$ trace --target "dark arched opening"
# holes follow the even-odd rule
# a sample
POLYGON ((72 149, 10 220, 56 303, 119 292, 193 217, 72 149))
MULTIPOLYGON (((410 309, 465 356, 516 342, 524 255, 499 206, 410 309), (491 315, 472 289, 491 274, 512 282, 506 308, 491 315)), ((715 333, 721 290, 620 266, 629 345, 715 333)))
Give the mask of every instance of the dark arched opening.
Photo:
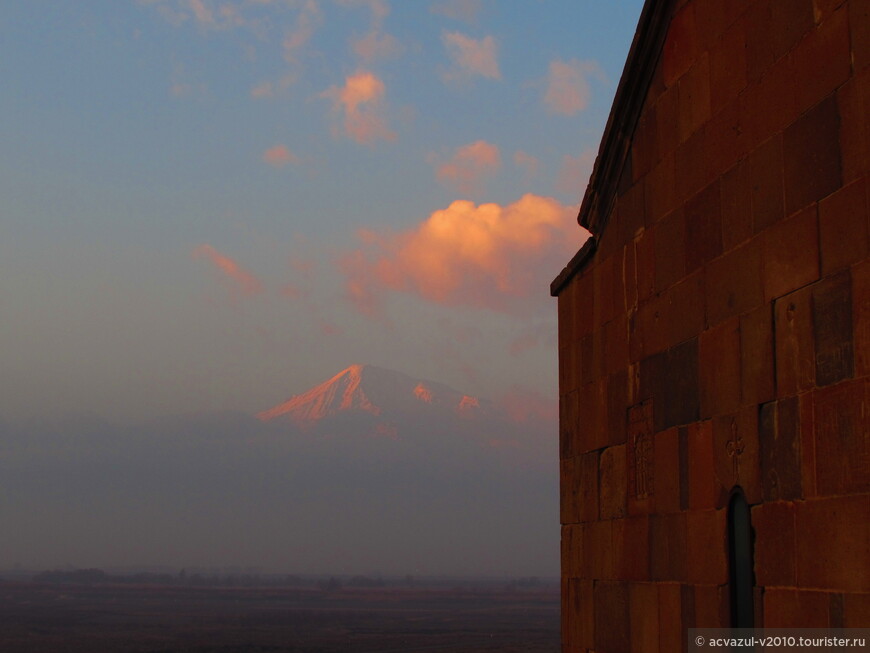
POLYGON ((729 584, 731 609, 731 626, 737 628, 754 628, 753 588, 754 584, 752 552, 752 535, 750 509, 742 489, 737 486, 732 492, 728 509, 729 584))

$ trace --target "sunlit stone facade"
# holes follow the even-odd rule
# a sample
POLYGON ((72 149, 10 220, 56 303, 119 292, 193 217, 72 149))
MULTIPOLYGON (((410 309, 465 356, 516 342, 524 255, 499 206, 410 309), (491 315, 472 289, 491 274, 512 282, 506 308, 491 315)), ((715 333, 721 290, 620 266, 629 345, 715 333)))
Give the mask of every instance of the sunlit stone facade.
POLYGON ((870 3, 865 0, 649 0, 645 7, 578 220, 595 235, 552 284, 559 315, 563 648, 565 652, 682 651, 688 627, 728 626, 739 618, 762 627, 870 627, 870 262, 868 258, 868 205, 870 201, 870 3), (729 555, 729 506, 743 498, 749 504, 751 575, 742 579, 729 555), (738 599, 735 587, 748 581, 749 598, 738 599))

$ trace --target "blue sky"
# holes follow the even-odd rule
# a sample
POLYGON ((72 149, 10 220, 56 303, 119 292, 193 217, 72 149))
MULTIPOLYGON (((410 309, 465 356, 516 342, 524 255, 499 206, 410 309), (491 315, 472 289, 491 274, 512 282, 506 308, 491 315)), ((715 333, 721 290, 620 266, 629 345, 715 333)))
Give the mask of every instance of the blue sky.
POLYGON ((556 394, 555 301, 548 297, 548 284, 583 241, 575 216, 642 4, 640 0, 499 2, 491 1, 95 0, 91 2, 12 2, 0 12, 0 140, 0 310, 4 316, 0 337, 0 418, 19 419, 38 414, 94 413, 122 423, 170 414, 229 409, 257 412, 328 377, 354 362, 370 362, 491 398, 523 392, 540 410, 553 410, 556 394))

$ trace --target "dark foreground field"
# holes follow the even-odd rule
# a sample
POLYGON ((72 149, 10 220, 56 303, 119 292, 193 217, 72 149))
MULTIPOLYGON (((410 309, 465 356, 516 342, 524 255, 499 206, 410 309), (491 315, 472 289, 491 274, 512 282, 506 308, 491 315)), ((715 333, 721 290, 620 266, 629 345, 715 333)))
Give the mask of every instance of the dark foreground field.
POLYGON ((559 604, 557 590, 507 591, 501 588, 347 588, 332 592, 306 588, 211 588, 106 584, 92 585, 64 585, 0 581, 0 650, 4 653, 129 653, 239 653, 243 652, 368 653, 413 653, 418 651, 555 653, 559 647, 559 604))

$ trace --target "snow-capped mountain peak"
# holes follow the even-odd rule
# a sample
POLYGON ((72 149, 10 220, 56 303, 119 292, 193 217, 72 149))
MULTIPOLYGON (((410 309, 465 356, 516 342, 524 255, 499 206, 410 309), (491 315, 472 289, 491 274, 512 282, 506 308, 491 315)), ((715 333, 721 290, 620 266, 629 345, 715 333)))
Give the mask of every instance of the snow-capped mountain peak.
POLYGON ((434 407, 467 416, 481 409, 481 401, 474 397, 460 393, 442 384, 410 377, 402 373, 369 365, 355 364, 338 373, 330 379, 269 409, 256 414, 260 420, 267 421, 282 418, 301 424, 316 422, 328 417, 350 411, 365 412, 375 416, 390 415, 434 407))

